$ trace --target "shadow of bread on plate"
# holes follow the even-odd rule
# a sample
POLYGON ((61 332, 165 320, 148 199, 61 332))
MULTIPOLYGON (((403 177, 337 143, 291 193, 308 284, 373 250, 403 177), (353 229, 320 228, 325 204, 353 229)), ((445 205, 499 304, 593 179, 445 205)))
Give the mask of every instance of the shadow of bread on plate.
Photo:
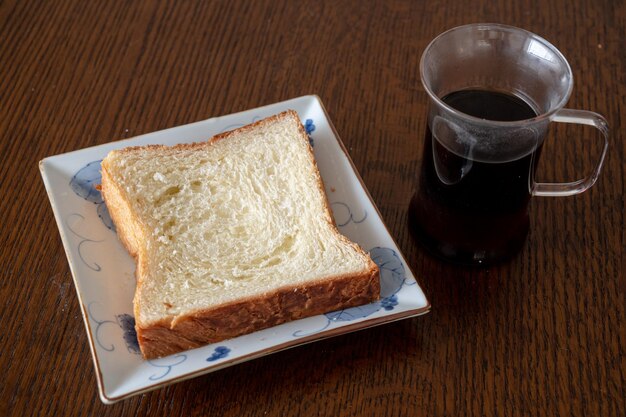
POLYGON ((121 241, 136 261, 137 286, 134 298, 134 312, 139 345, 145 359, 156 358, 242 335, 293 320, 368 303, 380 298, 379 268, 360 247, 339 233, 333 221, 322 182, 306 133, 295 111, 287 111, 215 137, 204 143, 182 144, 171 147, 156 145, 127 148, 110 152, 102 162, 102 193, 121 241))

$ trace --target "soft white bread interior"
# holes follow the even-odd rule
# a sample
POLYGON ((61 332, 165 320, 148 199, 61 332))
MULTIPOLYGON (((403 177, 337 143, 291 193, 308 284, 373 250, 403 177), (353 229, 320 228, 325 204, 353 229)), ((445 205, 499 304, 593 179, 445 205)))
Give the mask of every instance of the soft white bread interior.
POLYGON ((137 261, 134 310, 139 343, 145 358, 158 357, 247 333, 294 319, 370 302, 379 297, 378 268, 363 250, 339 233, 334 224, 311 149, 297 113, 290 111, 215 137, 208 142, 167 147, 159 146, 134 147, 111 152, 102 162, 102 192, 121 240, 137 261))

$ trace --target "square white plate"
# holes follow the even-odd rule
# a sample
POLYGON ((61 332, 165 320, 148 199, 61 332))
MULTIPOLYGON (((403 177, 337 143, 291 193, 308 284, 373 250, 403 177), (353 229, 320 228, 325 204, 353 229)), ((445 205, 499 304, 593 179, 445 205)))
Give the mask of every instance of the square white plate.
POLYGON ((381 219, 380 215, 338 136, 318 96, 304 96, 298 98, 250 110, 46 158, 40 162, 40 168, 68 259, 81 307, 96 371, 100 396, 103 402, 110 403, 169 384, 309 342, 425 313, 430 305, 381 219), (132 301, 135 289, 134 262, 118 240, 101 195, 94 186, 100 183, 100 162, 109 151, 128 146, 155 144, 173 145, 178 143, 204 141, 216 134, 239 127, 288 109, 298 112, 310 138, 334 216, 340 231, 368 251, 381 270, 381 301, 371 304, 298 320, 222 342, 155 360, 143 360, 139 353, 134 326, 132 301))

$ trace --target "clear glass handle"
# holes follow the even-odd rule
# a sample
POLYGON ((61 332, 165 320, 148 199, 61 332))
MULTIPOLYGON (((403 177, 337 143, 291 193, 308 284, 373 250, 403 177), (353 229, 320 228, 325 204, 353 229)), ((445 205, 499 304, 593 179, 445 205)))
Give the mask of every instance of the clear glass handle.
POLYGON ((533 187, 532 194, 538 196, 568 196, 581 193, 590 188, 596 181, 599 175, 607 153, 609 132, 608 124, 604 117, 596 113, 582 110, 563 109, 558 111, 552 121, 563 123, 582 124, 592 126, 601 132, 604 139, 604 146, 599 160, 593 172, 587 177, 573 182, 563 183, 535 183, 533 187))

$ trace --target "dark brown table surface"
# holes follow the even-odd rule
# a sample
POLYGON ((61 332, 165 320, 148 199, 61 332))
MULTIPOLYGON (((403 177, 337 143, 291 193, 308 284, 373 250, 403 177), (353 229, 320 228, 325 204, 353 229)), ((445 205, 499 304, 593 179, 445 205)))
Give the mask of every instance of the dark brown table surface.
MULTIPOLYGON (((624 281, 624 118, 626 109, 625 48, 626 9, 623 1, 603 0, 507 1, 177 1, 7 1, 0 4, 0 416, 49 415, 119 416, 123 415, 310 416, 626 416, 626 338, 624 281), (305 95, 318 93, 391 231, 432 304, 432 311, 427 315, 299 347, 106 406, 100 402, 88 343, 68 264, 37 165, 44 157, 305 95), (535 198, 531 204, 532 231, 522 252, 509 263, 486 269, 468 269, 450 266, 428 257, 412 240, 407 229, 407 210, 421 156, 427 98, 417 74, 420 55, 430 39, 449 27, 480 21, 500 22, 525 28, 546 37, 566 55, 574 71, 575 85, 568 107, 594 110, 607 116, 612 132, 610 152, 600 181, 586 194, 568 198, 535 198)), ((553 128, 544 148, 539 175, 542 180, 575 180, 592 167, 600 149, 593 130, 561 126, 553 128)))

